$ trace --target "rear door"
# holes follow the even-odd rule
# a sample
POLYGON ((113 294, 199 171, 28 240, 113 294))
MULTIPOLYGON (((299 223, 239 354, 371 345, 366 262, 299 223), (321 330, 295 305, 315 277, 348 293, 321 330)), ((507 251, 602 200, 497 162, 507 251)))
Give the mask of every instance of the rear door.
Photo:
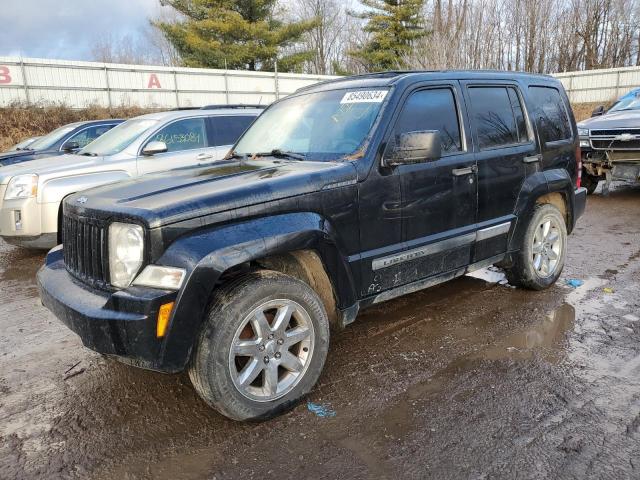
POLYGON ((540 159, 526 111, 522 93, 517 83, 499 82, 488 84, 483 82, 463 81, 469 106, 469 114, 473 137, 477 152, 478 184, 478 226, 477 239, 473 263, 505 253, 507 246, 508 233, 515 222, 514 211, 517 200, 528 171, 537 169, 540 159))
POLYGON ((216 159, 222 159, 251 124, 255 120, 256 116, 246 115, 216 115, 208 118, 210 144, 214 146, 216 150, 216 159))
POLYGON ((166 143, 168 150, 166 152, 150 156, 139 155, 137 163, 139 175, 155 172, 164 171, 177 168, 196 165, 210 161, 216 153, 215 149, 209 146, 206 125, 206 117, 194 117, 175 120, 161 128, 156 132, 142 145, 141 152, 148 143, 155 141, 160 141, 166 143))

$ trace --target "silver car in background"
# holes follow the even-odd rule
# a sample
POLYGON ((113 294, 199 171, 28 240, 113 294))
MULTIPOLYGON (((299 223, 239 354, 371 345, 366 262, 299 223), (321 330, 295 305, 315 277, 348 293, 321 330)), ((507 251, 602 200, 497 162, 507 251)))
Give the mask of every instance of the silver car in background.
POLYGON ((11 244, 28 248, 50 249, 61 241, 58 235, 61 214, 61 202, 66 196, 86 189, 151 173, 208 163, 222 159, 237 139, 263 110, 258 107, 232 106, 214 106, 196 110, 170 111, 139 116, 122 123, 74 154, 36 160, 2 168, 0 172, 0 237, 11 244))

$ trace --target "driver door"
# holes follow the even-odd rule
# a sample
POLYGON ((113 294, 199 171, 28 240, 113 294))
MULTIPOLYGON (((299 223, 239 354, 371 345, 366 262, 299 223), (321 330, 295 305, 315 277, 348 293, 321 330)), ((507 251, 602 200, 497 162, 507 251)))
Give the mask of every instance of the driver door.
POLYGON ((148 156, 140 154, 137 161, 139 175, 169 170, 177 168, 197 165, 201 163, 208 163, 214 160, 217 152, 215 147, 210 147, 207 136, 205 117, 187 118, 177 120, 167 125, 156 132, 146 141, 141 150, 148 144, 155 141, 164 142, 167 146, 166 152, 148 156))

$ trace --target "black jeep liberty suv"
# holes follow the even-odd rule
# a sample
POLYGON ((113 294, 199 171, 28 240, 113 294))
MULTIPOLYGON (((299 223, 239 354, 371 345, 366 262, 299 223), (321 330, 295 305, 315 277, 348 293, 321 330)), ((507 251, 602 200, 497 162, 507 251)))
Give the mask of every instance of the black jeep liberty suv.
POLYGON ((585 208, 586 192, 580 185, 578 131, 562 84, 550 77, 515 73, 445 71, 441 72, 388 72, 334 80, 307 87, 270 106, 249 128, 222 162, 150 176, 87 191, 66 199, 62 221, 63 245, 52 250, 38 276, 42 300, 89 348, 140 367, 169 372, 188 371, 196 390, 208 404, 233 419, 266 419, 286 410, 309 392, 319 378, 327 354, 330 334, 354 321, 360 309, 443 282, 495 263, 504 268, 512 284, 535 290, 550 287, 560 275, 566 257, 567 237, 585 208))

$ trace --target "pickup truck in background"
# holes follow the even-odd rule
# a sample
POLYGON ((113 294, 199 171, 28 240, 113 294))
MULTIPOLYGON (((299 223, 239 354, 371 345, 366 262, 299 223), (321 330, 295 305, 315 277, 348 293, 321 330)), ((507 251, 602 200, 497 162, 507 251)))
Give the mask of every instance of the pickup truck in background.
POLYGON ((601 180, 605 181, 602 191, 604 196, 608 194, 611 182, 616 181, 636 182, 640 181, 640 89, 635 89, 617 100, 607 111, 604 106, 597 107, 593 112, 591 118, 578 123, 582 156, 582 185, 586 187, 589 194, 593 193, 601 180))

